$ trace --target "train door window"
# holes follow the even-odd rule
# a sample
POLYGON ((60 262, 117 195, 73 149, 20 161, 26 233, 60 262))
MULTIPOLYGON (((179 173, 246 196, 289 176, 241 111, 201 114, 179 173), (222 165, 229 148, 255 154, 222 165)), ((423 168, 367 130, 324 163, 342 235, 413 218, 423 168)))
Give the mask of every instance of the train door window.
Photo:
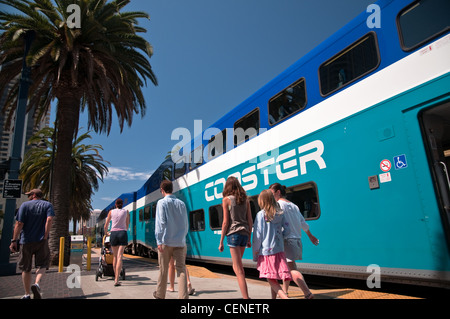
POLYGON ((144 209, 144 217, 143 215, 144 221, 151 219, 150 218, 150 212, 151 206, 146 206, 144 209))
POLYGON ((306 79, 302 78, 291 85, 273 97, 269 101, 269 122, 271 126, 294 114, 300 111, 305 108, 307 99, 306 98, 306 93, 305 80, 306 79))
POLYGON ((205 229, 205 216, 204 211, 205 210, 201 209, 199 210, 191 211, 189 214, 190 228, 191 231, 204 231, 205 229))
POLYGON ((144 211, 145 210, 141 209, 139 211, 139 221, 142 222, 144 221, 144 211))
POLYGON ((450 248, 450 100, 444 103, 425 110, 418 115, 421 121, 423 134, 431 172, 434 182, 434 186, 439 205, 442 224, 447 242, 450 248))
POLYGON ((179 162, 175 163, 174 170, 174 179, 176 179, 182 176, 186 173, 186 169, 185 158, 183 157, 179 162))
POLYGON ((211 160, 225 153, 226 151, 226 129, 225 129, 211 138, 208 143, 208 160, 211 160))
POLYGON ((259 109, 257 108, 251 112, 235 122, 234 127, 234 142, 235 146, 239 145, 249 140, 253 137, 258 135, 258 133, 260 126, 259 109))
POLYGON ((221 229, 222 228, 223 218, 223 210, 222 205, 216 205, 210 207, 209 210, 210 228, 213 230, 221 229))
POLYGON ((192 151, 191 154, 189 163, 189 170, 192 170, 196 168, 202 164, 203 160, 203 144, 192 151))
POLYGON ((321 65, 319 69, 320 86, 322 95, 325 96, 355 81, 378 67, 380 59, 375 32, 371 32, 336 55, 321 65))
POLYGON ((412 50, 446 32, 450 29, 450 1, 446 0, 421 0, 413 3, 402 11, 397 18, 397 24, 399 32, 401 45, 404 51, 408 51, 412 50))
POLYGON ((298 206, 302 214, 306 220, 318 219, 320 215, 320 207, 318 199, 318 194, 316 185, 313 183, 308 183, 286 188, 286 198, 298 206))
POLYGON ((250 207, 253 221, 254 221, 257 213, 261 210, 258 203, 258 195, 250 197, 249 196, 250 207))

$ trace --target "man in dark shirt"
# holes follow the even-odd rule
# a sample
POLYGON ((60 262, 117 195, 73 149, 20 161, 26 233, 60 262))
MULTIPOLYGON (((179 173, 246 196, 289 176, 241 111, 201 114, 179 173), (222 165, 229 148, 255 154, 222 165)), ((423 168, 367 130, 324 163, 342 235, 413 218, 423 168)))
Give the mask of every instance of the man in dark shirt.
POLYGON ((25 291, 25 295, 21 299, 30 299, 30 288, 34 295, 34 299, 41 299, 41 295, 39 283, 49 266, 50 254, 47 240, 52 223, 52 220, 55 215, 52 204, 42 199, 43 195, 41 189, 34 189, 26 194, 30 200, 21 205, 16 216, 16 222, 10 248, 13 252, 18 251, 18 244, 21 243, 19 262, 19 267, 22 271, 22 279, 25 291), (35 257, 36 277, 35 284, 31 285, 31 278, 32 262, 33 254, 35 257))

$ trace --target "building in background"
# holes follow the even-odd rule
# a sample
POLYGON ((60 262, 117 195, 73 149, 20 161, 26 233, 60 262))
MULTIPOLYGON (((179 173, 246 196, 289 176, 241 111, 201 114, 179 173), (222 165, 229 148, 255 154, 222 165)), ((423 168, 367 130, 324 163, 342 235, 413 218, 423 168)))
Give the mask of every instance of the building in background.
MULTIPOLYGON (((41 122, 37 123, 34 114, 34 110, 32 110, 26 114, 24 130, 25 130, 24 137, 22 144, 22 153, 21 157, 23 161, 24 154, 33 146, 27 144, 28 139, 38 131, 43 128, 49 126, 50 120, 50 110, 41 122)), ((10 158, 13 144, 14 126, 14 118, 9 128, 6 127, 6 118, 0 111, 0 162, 6 161, 10 158)), ((6 200, 0 195, 0 231, 3 227, 3 216, 6 200)), ((2 109, 4 105, 8 91, 7 89, 4 94, 0 97, 0 109, 2 109)), ((0 176, 0 193, 3 194, 3 183, 5 178, 9 178, 7 173, 5 176, 0 176)), ((16 204, 18 208, 23 202, 27 200, 27 197, 23 195, 21 199, 17 199, 16 204)))

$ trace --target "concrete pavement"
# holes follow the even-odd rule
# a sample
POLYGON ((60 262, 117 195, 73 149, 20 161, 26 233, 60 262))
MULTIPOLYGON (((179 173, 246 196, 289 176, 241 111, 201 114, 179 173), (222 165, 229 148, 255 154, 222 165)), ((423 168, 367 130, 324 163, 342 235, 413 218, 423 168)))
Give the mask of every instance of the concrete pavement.
MULTIPOLYGON (((57 266, 49 269, 41 283, 42 295, 43 299, 153 299, 153 293, 156 289, 157 280, 159 275, 157 261, 146 258, 126 255, 124 263, 126 278, 121 281, 121 286, 115 288, 113 277, 104 276, 95 281, 100 249, 92 249, 92 262, 90 271, 86 271, 86 258, 84 258, 82 270, 77 274, 66 267, 63 273, 58 273, 57 266), (76 276, 81 283, 78 287, 75 281, 76 276)), ((188 297, 193 300, 197 299, 234 300, 242 298, 237 281, 235 276, 212 272, 203 267, 188 265, 191 282, 196 293, 188 297)), ((336 289, 320 289, 312 287, 316 299, 412 299, 411 297, 380 292, 346 288, 336 289)), ((22 285, 21 273, 18 269, 16 275, 0 277, 0 299, 20 299, 24 293, 22 285)), ((266 281, 247 279, 249 294, 252 299, 269 299, 271 295, 269 285, 266 281)), ((291 285, 289 291, 289 298, 294 299, 304 299, 304 294, 298 287, 291 285)), ((167 292, 166 299, 178 299, 177 284, 175 282, 175 292, 167 292)), ((12 261, 17 257, 12 255, 12 261)))

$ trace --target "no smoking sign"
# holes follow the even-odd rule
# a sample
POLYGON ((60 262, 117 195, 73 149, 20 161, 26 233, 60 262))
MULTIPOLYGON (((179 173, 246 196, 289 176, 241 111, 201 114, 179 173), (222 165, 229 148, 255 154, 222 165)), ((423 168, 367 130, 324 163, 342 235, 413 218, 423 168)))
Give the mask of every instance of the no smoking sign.
POLYGON ((386 159, 385 159, 380 162, 380 168, 383 172, 387 172, 391 169, 392 165, 390 161, 386 159))

